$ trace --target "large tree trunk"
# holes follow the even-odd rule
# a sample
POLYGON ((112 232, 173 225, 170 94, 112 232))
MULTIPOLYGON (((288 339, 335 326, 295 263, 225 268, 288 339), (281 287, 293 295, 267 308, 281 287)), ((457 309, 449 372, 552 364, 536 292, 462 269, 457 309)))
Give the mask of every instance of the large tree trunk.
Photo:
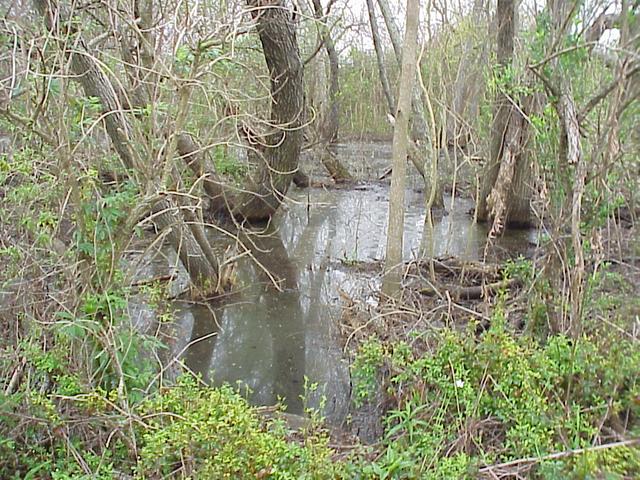
POLYGON ((339 58, 332 38, 324 17, 322 6, 319 0, 313 0, 314 16, 319 23, 320 37, 327 55, 329 63, 329 78, 328 103, 322 115, 320 130, 323 144, 320 153, 322 162, 332 178, 338 183, 352 181, 353 178, 346 167, 338 160, 335 147, 337 143, 339 130, 339 97, 340 93, 339 78, 339 58))
POLYGON ((259 163, 257 170, 247 181, 240 191, 220 185, 212 199, 212 211, 226 213, 249 220, 263 220, 273 215, 283 201, 298 167, 300 153, 303 139, 304 106, 303 69, 298 48, 296 29, 291 12, 286 8, 283 0, 270 1, 267 6, 263 0, 246 0, 256 23, 270 77, 271 89, 271 113, 269 122, 273 130, 263 139, 261 148, 255 152, 259 163))
POLYGON ((417 39, 420 5, 418 0, 408 0, 407 4, 405 41, 402 56, 402 67, 399 85, 399 91, 393 142, 393 167, 389 203, 388 230, 383 291, 387 296, 395 295, 399 292, 401 284, 403 261, 404 205, 405 183, 405 168, 408 145, 408 125, 411 112, 411 99, 416 73, 417 39))
MULTIPOLYGON (((70 59, 71 70, 83 88, 86 96, 98 98, 103 108, 106 130, 117 153, 124 166, 132 172, 139 184, 146 186, 158 182, 150 161, 140 157, 132 146, 134 138, 132 126, 121 100, 127 97, 105 73, 86 46, 79 35, 73 48, 64 52, 70 59)), ((195 285, 208 290, 217 284, 217 264, 204 235, 200 232, 201 225, 185 222, 180 206, 172 199, 168 198, 150 206, 155 211, 154 219, 161 228, 168 230, 168 238, 181 259, 195 285)), ((69 26, 69 15, 50 0, 35 0, 36 9, 44 17, 48 29, 61 38, 65 37, 64 32, 69 26)))
MULTIPOLYGON (((493 220, 492 234, 499 234, 506 225, 521 226, 529 226, 531 222, 531 214, 530 201, 532 189, 530 183, 529 164, 525 149, 528 138, 528 124, 522 117, 522 109, 527 107, 512 104, 518 99, 510 98, 507 93, 498 91, 497 95, 491 132, 490 155, 486 165, 477 206, 477 218, 481 221, 493 220)), ((497 42, 497 62, 502 72, 512 64, 514 50, 514 44, 516 25, 517 0, 499 0, 497 10, 498 35, 497 42)))

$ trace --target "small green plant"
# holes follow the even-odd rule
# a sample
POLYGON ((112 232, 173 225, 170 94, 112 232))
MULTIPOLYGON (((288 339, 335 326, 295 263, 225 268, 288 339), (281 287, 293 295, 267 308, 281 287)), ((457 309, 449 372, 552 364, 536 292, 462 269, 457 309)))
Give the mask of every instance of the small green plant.
POLYGON ((520 255, 517 259, 511 259, 507 260, 503 272, 504 277, 507 279, 519 279, 525 284, 527 284, 533 280, 533 265, 532 261, 527 259, 520 255))
POLYGON ((239 182, 247 175, 248 171, 247 165, 241 163, 236 159, 229 155, 228 149, 226 145, 217 145, 213 151, 214 163, 216 172, 220 174, 229 176, 237 182, 239 182))
POLYGON ((354 387, 354 400, 357 407, 361 405, 373 396, 380 386, 379 379, 379 370, 382 366, 385 359, 384 350, 382 344, 374 337, 372 337, 362 344, 359 349, 352 365, 351 372, 352 380, 354 387))
MULTIPOLYGON (((388 360, 394 373, 389 380, 399 405, 386 416, 385 451, 375 464, 364 468, 375 478, 473 478, 475 469, 484 464, 498 463, 525 457, 536 457, 555 452, 592 446, 605 420, 612 417, 637 418, 640 408, 634 399, 640 390, 640 353, 631 339, 611 343, 611 336, 600 331, 593 336, 573 340, 563 336, 553 336, 545 345, 527 337, 520 337, 508 331, 504 319, 495 317, 490 329, 477 341, 470 334, 444 330, 436 336, 434 350, 430 353, 411 352, 407 344, 393 345, 401 352, 385 354, 385 349, 374 340, 367 341, 365 365, 378 365, 388 360)), ((602 456, 590 456, 591 462, 575 459, 558 462, 560 471, 582 472, 619 471, 626 469, 637 473, 637 449, 625 454, 620 450, 608 458, 625 457, 619 463, 606 461, 602 456)), ((370 378, 373 369, 364 369, 364 378, 370 378)), ((546 464, 539 468, 541 472, 550 467, 546 464)))

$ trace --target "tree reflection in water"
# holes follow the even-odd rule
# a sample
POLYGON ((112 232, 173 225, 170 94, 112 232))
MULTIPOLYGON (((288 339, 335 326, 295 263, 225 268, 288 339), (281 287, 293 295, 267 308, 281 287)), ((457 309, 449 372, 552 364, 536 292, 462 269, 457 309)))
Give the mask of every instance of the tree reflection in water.
POLYGON ((249 397, 254 403, 272 404, 284 398, 289 412, 302 413, 302 397, 304 390, 305 360, 305 327, 298 286, 298 270, 289 258, 279 235, 271 230, 260 234, 244 235, 241 239, 261 267, 248 260, 240 261, 238 276, 241 288, 240 299, 237 303, 223 306, 194 305, 190 310, 193 317, 190 345, 183 357, 188 368, 201 375, 206 382, 216 384, 226 383, 237 384, 250 390, 249 397), (278 287, 274 285, 265 270, 276 280, 278 287))

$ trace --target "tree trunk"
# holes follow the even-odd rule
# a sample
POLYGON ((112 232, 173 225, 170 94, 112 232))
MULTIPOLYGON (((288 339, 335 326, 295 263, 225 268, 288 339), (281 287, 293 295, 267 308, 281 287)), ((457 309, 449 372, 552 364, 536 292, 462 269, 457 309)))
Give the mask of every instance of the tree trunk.
POLYGON ((374 3, 374 0, 366 0, 368 11, 372 36, 377 61, 379 76, 388 106, 388 110, 390 114, 395 111, 395 100, 390 85, 384 61, 384 53, 377 22, 374 3))
MULTIPOLYGON (((571 90, 571 85, 556 59, 552 59, 550 63, 553 73, 551 78, 545 78, 545 82, 550 98, 554 98, 553 105, 558 116, 560 129, 558 166, 563 178, 566 194, 564 205, 555 214, 554 231, 559 235, 566 218, 564 211, 570 211, 571 248, 568 240, 563 236, 558 238, 560 256, 552 253, 556 268, 550 280, 552 286, 559 291, 564 292, 565 281, 568 286, 568 294, 561 304, 567 304, 570 309, 560 308, 550 312, 552 332, 568 334, 577 339, 582 333, 582 310, 585 288, 585 263, 581 227, 581 212, 587 172, 587 166, 581 151, 579 121, 577 111, 571 90), (559 267, 563 270, 563 275, 558 274, 559 267), (573 258, 567 253, 572 251, 573 258)), ((573 14, 573 5, 565 0, 550 0, 547 5, 551 18, 551 27, 549 47, 551 54, 555 53, 566 33, 569 22, 573 14)))
POLYGON ((257 28, 270 77, 271 91, 271 107, 270 124, 274 128, 264 139, 264 147, 257 152, 260 164, 254 176, 248 178, 241 193, 225 187, 222 194, 213 199, 212 206, 214 212, 226 212, 238 217, 250 220, 263 220, 273 215, 283 201, 298 167, 299 159, 303 138, 304 102, 303 69, 298 48, 296 29, 292 15, 282 0, 271 1, 267 8, 260 8, 265 3, 261 0, 247 0, 247 6, 252 7, 251 14, 257 24, 257 28))
POLYGON ((389 203, 388 233, 385 266, 385 273, 383 281, 383 292, 390 296, 398 294, 401 284, 403 261, 404 205, 405 183, 405 170, 408 142, 408 126, 411 109, 411 97, 416 75, 417 37, 420 7, 419 0, 407 0, 406 25, 404 48, 402 55, 402 67, 399 85, 398 106, 396 113, 396 119, 393 142, 393 167, 389 203))
MULTIPOLYGON (((427 171, 425 165, 435 163, 437 167, 428 170, 438 172, 437 166, 439 153, 435 145, 436 141, 435 134, 430 135, 426 119, 425 109, 419 89, 415 87, 415 82, 411 92, 412 98, 411 106, 413 114, 411 118, 411 137, 414 144, 410 149, 410 158, 425 181, 425 184, 431 183, 431 188, 427 184, 426 193, 433 187, 436 192, 432 206, 439 207, 444 206, 442 187, 437 174, 434 179, 427 171)), ((377 0, 379 5, 389 34, 398 63, 401 63, 401 35, 395 21, 387 0, 377 0)))
MULTIPOLYGON (((493 225, 491 231, 492 235, 500 233, 505 226, 529 226, 531 222, 530 200, 532 189, 530 184, 529 163, 524 150, 528 139, 528 124, 522 117, 523 106, 516 106, 512 103, 517 100, 509 97, 507 93, 499 91, 497 95, 491 132, 490 154, 483 177, 483 182, 477 206, 477 218, 481 221, 493 220, 493 225)), ((499 0, 497 8, 498 37, 497 42, 497 62, 502 72, 513 63, 517 0, 499 0)))
POLYGON ((339 58, 332 38, 324 17, 322 6, 319 0, 313 0, 314 16, 319 23, 320 37, 327 55, 329 63, 329 76, 328 103, 322 115, 320 130, 323 144, 320 153, 322 162, 334 181, 338 183, 353 181, 353 178, 346 167, 338 160, 335 149, 338 138, 339 128, 339 96, 340 92, 339 79, 339 58))

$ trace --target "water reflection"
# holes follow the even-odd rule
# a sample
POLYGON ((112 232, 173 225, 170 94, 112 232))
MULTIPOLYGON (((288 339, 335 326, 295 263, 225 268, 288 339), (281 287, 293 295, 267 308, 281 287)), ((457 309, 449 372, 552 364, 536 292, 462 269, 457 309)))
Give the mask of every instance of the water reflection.
MULTIPOLYGON (((301 413, 305 406, 317 407, 326 402, 324 414, 333 423, 342 423, 348 412, 350 382, 347 364, 343 357, 339 341, 340 295, 361 296, 375 290, 378 279, 370 274, 355 272, 345 266, 353 260, 367 261, 384 258, 388 203, 386 185, 372 184, 353 190, 313 190, 293 192, 291 201, 281 210, 268 230, 241 238, 257 262, 245 258, 239 262, 236 300, 222 307, 183 304, 177 314, 175 354, 181 354, 186 365, 210 384, 230 383, 245 388, 251 401, 257 404, 268 405, 284 399, 290 413, 301 413), (316 390, 305 391, 305 381, 319 386, 316 390)), ((456 200, 448 215, 435 219, 431 240, 434 255, 453 255, 468 259, 481 258, 487 230, 473 223, 468 211, 472 206, 471 201, 456 200)), ((419 256, 424 219, 423 195, 408 191, 405 218, 405 260, 419 256)), ((521 231, 506 239, 509 248, 527 248, 529 235, 521 231)))
POLYGON ((336 339, 336 322, 339 311, 332 305, 326 266, 322 269, 314 261, 314 243, 321 244, 313 233, 313 226, 320 228, 326 219, 319 220, 315 213, 288 233, 288 244, 311 247, 305 249, 298 247, 295 262, 289 256, 282 240, 283 232, 275 229, 241 238, 242 243, 250 249, 253 259, 241 260, 238 271, 238 287, 240 291, 237 302, 217 308, 199 305, 183 308, 179 313, 179 330, 176 334, 190 340, 176 346, 176 352, 186 349, 183 358, 185 365, 211 384, 231 383, 247 390, 251 401, 258 404, 273 404, 284 398, 289 412, 302 413, 304 407, 302 398, 305 393, 305 377, 321 386, 318 390, 307 392, 307 406, 319 406, 323 396, 327 401, 326 415, 332 419, 343 418, 346 412, 349 389, 348 371, 336 339))
POLYGON ((249 261, 243 261, 240 267, 239 284, 241 291, 238 302, 222 307, 197 305, 183 310, 182 321, 191 325, 190 346, 186 347, 183 359, 187 367, 200 374, 205 381, 215 384, 230 383, 249 391, 249 396, 254 403, 271 404, 285 398, 289 411, 302 412, 301 394, 303 390, 306 359, 304 317, 301 308, 297 269, 290 260, 278 235, 273 232, 265 234, 242 238, 243 244, 247 245, 260 267, 249 261))

